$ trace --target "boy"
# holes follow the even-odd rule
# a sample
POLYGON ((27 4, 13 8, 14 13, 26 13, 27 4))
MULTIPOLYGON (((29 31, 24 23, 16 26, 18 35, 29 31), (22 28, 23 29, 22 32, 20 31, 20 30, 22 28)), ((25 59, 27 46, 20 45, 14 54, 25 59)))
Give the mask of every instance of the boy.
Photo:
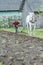
POLYGON ((18 32, 18 28, 19 24, 18 20, 16 20, 13 22, 13 26, 15 27, 15 32, 17 33, 18 32))

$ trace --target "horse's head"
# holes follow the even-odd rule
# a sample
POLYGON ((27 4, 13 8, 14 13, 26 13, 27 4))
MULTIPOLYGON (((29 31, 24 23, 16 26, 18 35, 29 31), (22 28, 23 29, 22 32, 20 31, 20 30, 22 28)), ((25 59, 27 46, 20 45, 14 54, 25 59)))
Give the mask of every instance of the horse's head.
POLYGON ((35 14, 32 12, 29 13, 30 17, 31 17, 35 14))

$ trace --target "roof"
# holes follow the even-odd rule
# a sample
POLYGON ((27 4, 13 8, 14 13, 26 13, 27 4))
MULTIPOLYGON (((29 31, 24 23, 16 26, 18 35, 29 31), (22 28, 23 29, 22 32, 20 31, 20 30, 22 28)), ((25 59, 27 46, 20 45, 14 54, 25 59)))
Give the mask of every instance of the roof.
POLYGON ((41 8, 42 10, 43 6, 43 0, 0 0, 0 11, 14 11, 15 10, 16 11, 23 8, 23 7, 25 3, 22 3, 26 1, 29 8, 29 6, 30 6, 32 10, 35 10, 33 11, 38 10, 41 8))
POLYGON ((0 11, 5 11, 10 10, 8 11, 13 10, 19 10, 21 2, 21 0, 0 0, 0 11))
POLYGON ((30 8, 33 10, 31 11, 36 11, 42 9, 43 9, 43 0, 27 0, 27 4, 29 8, 30 5, 30 8))

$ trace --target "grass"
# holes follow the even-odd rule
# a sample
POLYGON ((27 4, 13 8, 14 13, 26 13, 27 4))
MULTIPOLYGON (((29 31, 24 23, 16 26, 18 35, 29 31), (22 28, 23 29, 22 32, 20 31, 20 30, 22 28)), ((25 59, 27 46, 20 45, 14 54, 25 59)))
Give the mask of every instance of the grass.
POLYGON ((43 29, 36 29, 35 32, 33 30, 33 34, 34 33, 36 34, 34 35, 33 36, 41 38, 43 38, 43 29))
POLYGON ((16 30, 13 28, 0 28, 0 30, 9 31, 14 32, 16 30))
POLYGON ((0 65, 4 65, 1 61, 0 64, 0 65))
MULTIPOLYGON (((33 35, 31 36, 36 37, 43 38, 43 29, 35 29, 37 30, 33 31, 33 35)), ((0 28, 0 30, 2 30, 6 31, 15 32, 15 28, 11 27, 13 28, 0 28)), ((22 33, 25 34, 28 34, 28 32, 27 28, 25 28, 22 33), (23 33, 23 32, 24 32, 25 33, 23 33)), ((19 31, 21 34, 22 27, 19 27, 18 29, 18 33, 19 31)))

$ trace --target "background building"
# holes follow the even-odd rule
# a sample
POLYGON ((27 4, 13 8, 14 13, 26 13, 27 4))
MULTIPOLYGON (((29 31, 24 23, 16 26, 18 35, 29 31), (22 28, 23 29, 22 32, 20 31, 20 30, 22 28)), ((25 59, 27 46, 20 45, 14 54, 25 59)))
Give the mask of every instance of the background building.
MULTIPOLYGON (((28 14, 28 12, 31 12, 43 10, 43 0, 0 0, 0 13, 3 12, 7 12, 5 13, 10 12, 10 13, 13 12, 22 12, 22 20, 24 27, 26 26, 26 22, 24 21, 26 21, 26 17, 28 14)), ((38 21, 37 22, 37 26, 38 28, 43 27, 43 23, 42 25, 43 21, 43 15, 39 15, 38 21), (40 23, 40 24, 39 25, 39 23, 40 23)), ((1 13, 0 15, 1 17, 1 13)))

